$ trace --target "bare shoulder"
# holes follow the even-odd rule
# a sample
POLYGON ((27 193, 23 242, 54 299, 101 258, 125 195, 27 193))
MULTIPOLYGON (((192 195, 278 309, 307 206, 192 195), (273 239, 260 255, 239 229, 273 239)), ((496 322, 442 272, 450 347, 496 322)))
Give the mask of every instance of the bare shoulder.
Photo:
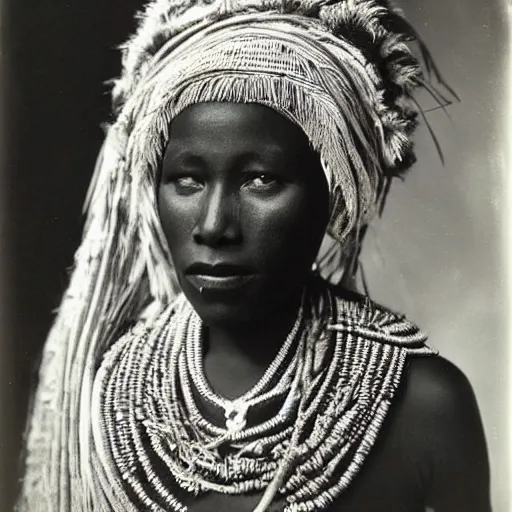
POLYGON ((436 511, 460 510, 486 512, 490 510, 489 486, 489 462, 481 417, 473 389, 466 375, 454 364, 439 356, 411 358, 408 365, 399 406, 403 434, 408 438, 408 445, 420 456, 425 474, 429 475, 428 493, 430 500, 429 505, 435 506, 436 511))
POLYGON ((414 450, 420 452, 427 460, 434 460, 451 454, 462 433, 465 439, 473 438, 481 444, 483 430, 478 407, 473 389, 467 377, 455 364, 440 356, 419 356, 410 358, 407 363, 399 391, 395 411, 395 419, 408 443, 414 445, 414 450))
POLYGON ((429 356, 425 357, 415 357, 410 359, 407 369, 406 383, 406 402, 415 409, 416 413, 423 411, 430 414, 451 415, 456 411, 477 406, 472 386, 467 377, 455 364, 440 356, 429 356))
POLYGON ((422 448, 431 452, 424 454, 437 459, 446 459, 460 444, 462 435, 464 441, 473 447, 484 446, 483 427, 479 409, 473 388, 467 376, 454 364, 441 356, 427 356, 425 357, 411 357, 406 368, 400 400, 400 416, 411 433, 416 432, 421 440, 429 439, 429 443, 422 442, 422 448))

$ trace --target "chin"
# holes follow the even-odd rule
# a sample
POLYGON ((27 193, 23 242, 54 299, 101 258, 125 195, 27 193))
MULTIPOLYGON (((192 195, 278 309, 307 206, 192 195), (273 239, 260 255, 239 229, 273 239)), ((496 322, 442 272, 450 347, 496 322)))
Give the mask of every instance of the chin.
POLYGON ((247 305, 241 304, 232 304, 219 302, 211 303, 197 303, 191 302, 193 308, 204 323, 209 326, 229 326, 256 320, 259 316, 255 310, 247 305))
POLYGON ((182 290, 194 309, 205 324, 215 326, 226 326, 252 322, 260 323, 262 320, 266 321, 281 310, 286 309, 289 305, 294 305, 302 287, 296 285, 301 280, 296 280, 294 286, 286 281, 256 279, 236 288, 226 289, 204 288, 201 292, 185 278, 182 282, 182 290))
POLYGON ((247 295, 233 290, 215 290, 205 289, 201 292, 196 288, 185 281, 182 286, 182 290, 190 303, 203 322, 208 325, 225 325, 234 324, 241 321, 249 320, 254 313, 253 302, 247 299, 247 295))

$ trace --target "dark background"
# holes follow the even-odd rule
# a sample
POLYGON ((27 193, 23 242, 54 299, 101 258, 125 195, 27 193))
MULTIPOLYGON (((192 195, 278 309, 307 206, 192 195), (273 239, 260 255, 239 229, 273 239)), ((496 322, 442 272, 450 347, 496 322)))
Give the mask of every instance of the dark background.
MULTIPOLYGON (((507 511, 506 424, 506 346, 504 332, 506 306, 504 297, 502 200, 504 161, 505 8, 497 1, 465 0, 403 0, 400 4, 425 39, 449 82, 458 92, 463 102, 450 108, 451 122, 439 111, 428 117, 443 145, 447 165, 442 166, 425 129, 418 131, 417 144, 419 161, 404 184, 399 183, 392 192, 384 218, 371 231, 363 254, 373 298, 407 313, 430 333, 432 344, 464 370, 475 387, 482 411, 491 453, 495 512, 507 511)), ((30 376, 52 320, 51 311, 57 307, 67 281, 67 270, 80 240, 82 204, 103 134, 99 124, 109 119, 109 89, 103 82, 120 74, 120 56, 116 48, 134 29, 133 13, 143 5, 140 0, 97 0, 68 2, 56 0, 11 0, 2 4, 1 29, 3 99, 0 114, 3 123, 2 150, 1 256, 1 364, 0 511, 8 511, 16 488, 17 464, 29 388, 30 376)))
POLYGON ((139 0, 62 1, 58 0, 13 0, 3 3, 2 30, 4 103, 3 108, 4 130, 2 187, 4 218, 1 243, 8 246, 8 252, 1 262, 4 273, 4 288, 9 290, 4 306, 3 333, 4 350, 2 379, 6 384, 0 419, 4 432, 0 449, 0 511, 10 511, 16 482, 21 434, 25 421, 30 379, 52 320, 52 312, 58 305, 67 282, 67 272, 81 237, 82 205, 103 135, 100 125, 111 115, 109 89, 104 82, 120 73, 120 55, 116 48, 134 29, 133 13, 144 4, 139 0))

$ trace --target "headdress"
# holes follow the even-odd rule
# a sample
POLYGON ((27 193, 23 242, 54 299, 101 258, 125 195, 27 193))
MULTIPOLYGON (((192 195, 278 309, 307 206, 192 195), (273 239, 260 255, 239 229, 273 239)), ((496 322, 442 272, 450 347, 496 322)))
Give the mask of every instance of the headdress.
MULTIPOLYGON (((338 249, 340 276, 352 276, 364 229, 383 205, 392 177, 403 173, 414 161, 411 137, 419 111, 413 97, 416 88, 425 86, 440 102, 444 101, 425 79, 420 64, 406 44, 417 37, 413 29, 387 0, 153 0, 140 15, 139 29, 123 48, 123 70, 113 89, 115 120, 108 130, 87 199, 87 219, 70 282, 45 347, 28 438, 24 495, 48 504, 48 510, 68 510, 65 505, 75 503, 77 488, 86 501, 88 492, 80 483, 89 481, 91 436, 90 415, 92 384, 99 359, 130 322, 161 311, 179 292, 156 209, 156 175, 169 134, 169 122, 190 104, 209 101, 254 102, 270 106, 301 127, 320 156, 330 189, 331 213, 328 235, 338 249)), ((440 78, 421 42, 425 66, 440 78)), ((320 272, 329 261, 319 260, 320 272)))

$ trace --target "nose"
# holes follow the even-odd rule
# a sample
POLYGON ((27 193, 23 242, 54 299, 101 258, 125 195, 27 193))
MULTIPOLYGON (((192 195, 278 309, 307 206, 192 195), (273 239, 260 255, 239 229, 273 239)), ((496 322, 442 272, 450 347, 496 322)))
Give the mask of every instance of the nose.
POLYGON ((226 190, 220 185, 213 188, 203 196, 199 217, 193 230, 193 238, 196 243, 213 247, 223 246, 235 244, 240 241, 241 236, 238 201, 234 195, 226 190))

